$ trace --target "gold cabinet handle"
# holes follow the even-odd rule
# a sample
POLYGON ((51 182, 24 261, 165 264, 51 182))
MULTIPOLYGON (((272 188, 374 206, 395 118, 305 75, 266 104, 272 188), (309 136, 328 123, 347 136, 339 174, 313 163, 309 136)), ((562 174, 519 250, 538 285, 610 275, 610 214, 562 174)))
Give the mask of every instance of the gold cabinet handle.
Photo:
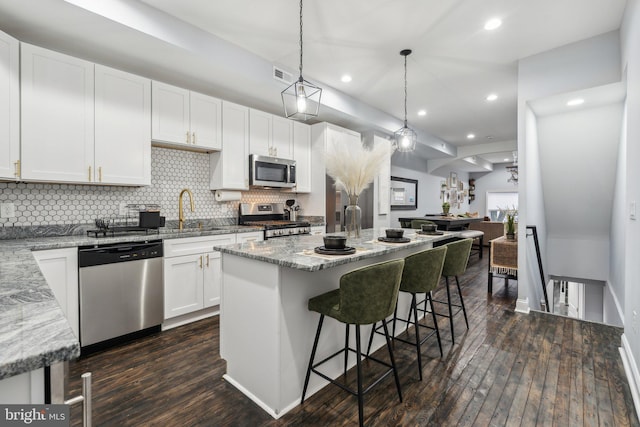
POLYGON ((207 269, 209 266, 209 262, 210 264, 209 259, 209 254, 207 254, 206 257, 206 265, 207 269))
POLYGON ((202 270, 203 266, 203 259, 202 254, 199 258, 199 266, 202 270))
POLYGON ((90 165, 88 168, 88 181, 91 182, 92 180, 92 168, 90 165))
POLYGON ((186 143, 189 144, 190 144, 190 133, 188 130, 186 133, 186 143))
POLYGON ((102 167, 99 167, 98 170, 99 178, 99 182, 102 182, 102 167))
POLYGON ((194 144, 195 146, 196 142, 196 133, 194 132, 192 132, 192 144, 194 144))
POLYGON ((15 169, 14 174, 16 178, 20 178, 21 172, 21 167, 20 160, 16 160, 18 161, 14 162, 14 167, 15 169))

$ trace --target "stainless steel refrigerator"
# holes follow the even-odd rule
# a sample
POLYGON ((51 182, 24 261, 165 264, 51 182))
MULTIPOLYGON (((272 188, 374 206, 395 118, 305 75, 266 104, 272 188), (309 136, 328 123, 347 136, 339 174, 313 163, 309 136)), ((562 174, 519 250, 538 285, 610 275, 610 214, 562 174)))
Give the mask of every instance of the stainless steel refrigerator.
MULTIPOLYGON (((326 229, 327 233, 344 231, 344 212, 348 203, 348 198, 347 193, 336 188, 334 179, 327 175, 326 178, 326 213, 325 215, 327 224, 326 229)), ((358 201, 358 205, 361 209, 362 215, 362 229, 373 228, 373 183, 360 194, 358 201)))

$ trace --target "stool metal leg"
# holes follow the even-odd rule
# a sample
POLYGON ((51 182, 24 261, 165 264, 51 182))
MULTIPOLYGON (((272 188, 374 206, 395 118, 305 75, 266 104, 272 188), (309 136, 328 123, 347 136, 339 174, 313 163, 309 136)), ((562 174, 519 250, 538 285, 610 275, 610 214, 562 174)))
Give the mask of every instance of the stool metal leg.
POLYGON ((310 375, 318 344, 320 333, 322 327, 323 321, 325 316, 321 313, 317 329, 308 367, 306 374, 303 390, 301 401, 301 404, 304 403, 306 393, 310 377, 310 375))
POLYGON ((468 330, 469 326, 466 311, 463 299, 463 297, 459 283, 458 276, 455 276, 456 283, 459 295, 461 305, 464 316, 465 322, 468 330))
MULTIPOLYGON (((416 341, 417 360, 418 364, 419 372, 419 378, 422 382, 422 370, 421 349, 419 333, 419 328, 417 310, 417 306, 416 295, 414 292, 412 295, 411 308, 413 313, 414 319, 414 325, 416 341)), ((408 327, 408 321, 407 324, 408 327)))
POLYGON ((346 376, 347 371, 349 348, 349 330, 350 325, 348 324, 349 323, 345 324, 346 329, 345 336, 345 345, 344 370, 344 375, 346 376))
POLYGON ((363 419, 364 419, 363 406, 363 396, 361 356, 360 331, 360 325, 356 323, 355 327, 356 331, 356 336, 357 374, 357 394, 358 402, 359 424, 362 427, 364 426, 363 419))
POLYGON ((402 402, 402 393, 396 366, 391 345, 391 340, 389 336, 388 328, 387 326, 386 319, 383 319, 382 322, 384 330, 391 363, 394 375, 399 397, 400 402, 402 402))
POLYGON ((378 322, 374 323, 373 323, 371 331, 367 348, 366 356, 369 356, 372 345, 372 343, 376 329, 377 323, 378 322))
POLYGON ((445 280, 447 297, 448 308, 450 324, 451 329, 452 343, 455 344, 454 329, 453 320, 452 305, 449 286, 449 282, 448 277, 445 276, 445 280))
POLYGON ((433 320, 440 351, 441 357, 443 357, 443 353, 440 335, 437 320, 436 314, 433 307, 431 291, 425 295, 425 308, 427 299, 429 300, 432 318, 433 320))

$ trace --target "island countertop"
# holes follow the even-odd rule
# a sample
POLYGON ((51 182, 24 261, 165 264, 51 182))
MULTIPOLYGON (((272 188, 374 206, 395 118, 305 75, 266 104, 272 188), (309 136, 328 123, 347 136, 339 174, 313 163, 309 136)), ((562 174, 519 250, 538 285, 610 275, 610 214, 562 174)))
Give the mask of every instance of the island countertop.
POLYGON ((390 243, 378 241, 378 237, 385 236, 385 228, 362 230, 360 238, 348 238, 346 245, 356 248, 356 253, 349 255, 322 255, 314 253, 314 248, 323 246, 323 235, 306 235, 291 237, 278 237, 259 242, 254 242, 221 246, 214 246, 214 249, 224 253, 275 264, 285 267, 306 271, 317 271, 397 251, 408 248, 421 246, 426 244, 449 239, 457 236, 458 232, 445 232, 440 235, 429 235, 419 234, 414 230, 405 230, 404 236, 411 240, 406 243, 390 243))

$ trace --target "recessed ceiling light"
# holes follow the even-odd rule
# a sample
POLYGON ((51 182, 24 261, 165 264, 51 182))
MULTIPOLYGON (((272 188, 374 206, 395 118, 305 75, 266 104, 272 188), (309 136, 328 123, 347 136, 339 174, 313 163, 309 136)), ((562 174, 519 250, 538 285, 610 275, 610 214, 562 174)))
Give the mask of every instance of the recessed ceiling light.
POLYGON ((475 138, 475 134, 471 133, 470 132, 467 136, 467 139, 473 139, 475 138))
POLYGON ((484 28, 484 29, 489 31, 494 30, 501 26, 503 24, 502 23, 501 19, 497 18, 492 18, 485 23, 484 28))
POLYGON ((490 94, 486 97, 486 100, 491 102, 497 100, 498 98, 497 94, 492 94, 494 93, 490 94))
POLYGON ((427 111, 425 110, 419 110, 417 114, 419 115, 417 116, 425 116, 427 115, 427 111))
POLYGON ((343 76, 342 74, 341 80, 342 82, 347 83, 352 81, 352 77, 350 75, 346 74, 344 74, 343 76))
POLYGON ((574 99, 573 99, 567 102, 567 106, 575 106, 580 105, 584 103, 584 99, 578 98, 574 99))

